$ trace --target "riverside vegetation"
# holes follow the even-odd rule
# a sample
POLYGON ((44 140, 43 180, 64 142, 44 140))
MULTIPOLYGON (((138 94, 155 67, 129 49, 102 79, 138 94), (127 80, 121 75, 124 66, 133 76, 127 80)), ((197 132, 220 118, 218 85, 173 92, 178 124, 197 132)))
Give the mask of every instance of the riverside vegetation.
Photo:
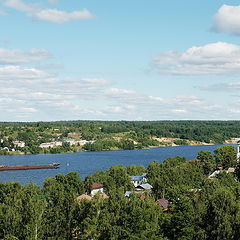
POLYGON ((205 151, 200 151, 197 157, 198 161, 187 161, 181 157, 175 157, 167 159, 162 163, 152 162, 145 168, 141 166, 114 166, 105 172, 99 171, 82 181, 78 173, 71 172, 66 175, 59 174, 54 177, 47 178, 41 188, 33 183, 24 186, 16 182, 0 183, 0 239, 5 240, 68 240, 72 239, 87 240, 150 240, 202 240, 239 239, 240 233, 240 167, 237 163, 235 148, 231 146, 222 146, 213 152, 205 151), (130 181, 130 176, 143 174, 147 172, 147 180, 153 187, 152 192, 147 192, 141 196, 132 193, 129 198, 124 196, 125 191, 133 189, 133 185, 130 181), (104 185, 105 192, 109 197, 104 199, 97 195, 91 200, 76 200, 77 196, 90 191, 91 183, 100 183, 104 185), (220 165, 225 169, 236 167, 235 173, 228 173, 223 170, 213 179, 208 178, 209 174, 220 165), (169 201, 168 209, 164 209, 156 200, 163 197, 169 201))
POLYGON ((25 123, 0 123, 0 154, 16 154, 57 153, 68 152, 89 151, 138 149, 152 147, 179 145, 223 144, 230 139, 239 137, 240 125, 240 121, 142 121, 62 121, 58 122, 47 122, 25 123), (57 146, 45 148, 39 147, 43 143, 53 142, 54 141, 62 141, 61 146, 57 146), (65 138, 70 138, 75 141, 84 140, 89 142, 83 145, 78 144, 72 145, 64 141, 65 138), (20 147, 13 144, 14 141, 22 141, 25 145, 20 147))

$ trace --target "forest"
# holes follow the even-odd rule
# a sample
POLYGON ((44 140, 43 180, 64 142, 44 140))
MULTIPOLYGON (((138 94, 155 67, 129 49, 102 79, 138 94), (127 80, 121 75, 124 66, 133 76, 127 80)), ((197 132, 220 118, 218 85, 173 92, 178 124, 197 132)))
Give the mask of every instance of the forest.
POLYGON ((61 174, 47 178, 41 186, 30 183, 24 186, 17 182, 0 183, 0 240, 68 240, 72 239, 87 240, 150 240, 202 240, 239 239, 240 233, 240 165, 237 160, 235 148, 229 145, 224 145, 212 151, 200 151, 194 160, 188 161, 184 158, 179 156, 166 159, 162 164, 156 161, 150 163, 147 167, 131 165, 127 166, 113 166, 106 171, 100 171, 82 180, 78 172, 71 172, 66 175, 61 174), (145 174, 147 181, 152 187, 151 191, 135 192, 130 176, 140 176, 145 174), (89 194, 94 183, 103 185, 105 197, 97 193, 93 198, 77 198, 83 194, 89 194), (217 174, 212 179, 208 176, 217 169, 217 174), (125 196, 125 191, 131 191, 130 197, 125 196), (167 206, 160 203, 164 200, 167 206), (235 171, 227 171, 232 168, 235 171))
POLYGON ((4 122, 0 123, 0 155, 9 154, 25 154, 48 153, 76 152, 83 151, 93 151, 127 149, 137 149, 153 147, 181 145, 223 144, 232 139, 239 138, 240 128, 240 121, 192 121, 187 121, 70 121, 48 122, 11 122, 13 123, 4 122), (14 145, 14 141, 24 142, 24 146, 14 145), (49 143, 53 145, 44 148, 40 145, 44 143, 49 143), (69 139, 77 144, 71 144, 65 139, 69 139), (84 141, 84 145, 80 143, 84 141))

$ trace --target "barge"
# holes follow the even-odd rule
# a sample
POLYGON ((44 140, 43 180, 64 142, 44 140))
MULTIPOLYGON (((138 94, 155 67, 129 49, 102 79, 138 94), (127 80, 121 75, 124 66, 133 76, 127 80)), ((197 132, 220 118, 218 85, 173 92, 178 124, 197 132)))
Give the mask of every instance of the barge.
POLYGON ((36 165, 22 165, 8 166, 0 165, 0 171, 4 171, 19 170, 26 170, 43 169, 53 169, 58 168, 60 164, 58 163, 54 163, 50 164, 36 165))

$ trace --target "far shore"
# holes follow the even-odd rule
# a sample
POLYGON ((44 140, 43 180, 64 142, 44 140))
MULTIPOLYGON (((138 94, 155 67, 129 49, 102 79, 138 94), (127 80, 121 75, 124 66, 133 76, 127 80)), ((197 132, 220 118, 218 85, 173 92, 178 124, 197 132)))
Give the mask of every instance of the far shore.
MULTIPOLYGON (((33 153, 15 152, 9 152, 6 154, 0 155, 0 156, 4 156, 21 155, 30 155, 47 154, 55 154, 72 153, 89 152, 93 152, 110 151, 126 151, 123 149, 103 149, 105 150, 93 151, 89 151, 85 150, 79 151, 72 151, 57 153, 33 153)), ((145 149, 162 148, 166 147, 189 146, 206 146, 217 145, 219 144, 212 143, 208 143, 200 142, 202 143, 183 145, 179 145, 172 143, 171 145, 167 145, 151 146, 146 147, 142 148, 128 149, 131 150, 138 150, 145 149)), ((235 143, 231 140, 228 140, 221 144, 237 144, 235 143)))

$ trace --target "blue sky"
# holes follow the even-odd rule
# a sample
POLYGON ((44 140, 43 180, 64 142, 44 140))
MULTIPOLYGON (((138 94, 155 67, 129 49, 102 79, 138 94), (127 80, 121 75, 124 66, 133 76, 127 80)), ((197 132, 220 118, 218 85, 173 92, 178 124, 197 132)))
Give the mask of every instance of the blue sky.
POLYGON ((226 119, 239 119, 240 113, 240 8, 239 1, 179 0, 160 1, 156 0, 123 0, 119 1, 105 0, 51 0, 39 1, 17 0, 0 0, 0 121, 35 121, 88 119, 111 120, 137 120, 226 119))

